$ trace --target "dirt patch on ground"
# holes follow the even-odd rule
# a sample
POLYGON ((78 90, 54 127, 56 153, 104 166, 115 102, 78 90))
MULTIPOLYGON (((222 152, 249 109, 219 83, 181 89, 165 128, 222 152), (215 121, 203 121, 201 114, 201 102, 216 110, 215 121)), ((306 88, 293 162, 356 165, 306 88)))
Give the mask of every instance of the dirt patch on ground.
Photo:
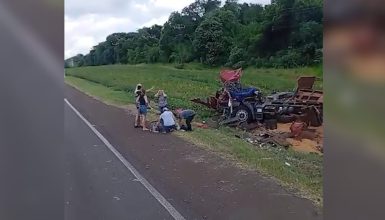
MULTIPOLYGON (((303 131, 303 132, 300 139, 287 138, 286 140, 291 144, 291 148, 296 151, 308 153, 312 152, 320 154, 322 154, 320 150, 323 146, 323 128, 322 126, 320 127, 309 127, 307 130, 303 131)), ((290 129, 291 123, 286 123, 288 124, 278 124, 277 129, 277 131, 282 132, 290 132, 290 129)))
MULTIPOLYGON (((322 155, 323 149, 323 127, 309 127, 305 128, 297 138, 294 138, 291 132, 290 128, 292 123, 277 123, 277 129, 271 130, 266 129, 263 125, 255 123, 251 123, 238 128, 244 129, 248 131, 250 135, 244 135, 240 138, 244 139, 252 144, 270 143, 284 147, 289 147, 294 150, 299 152, 306 153, 316 153, 322 155), (259 137, 264 136, 270 137, 265 139, 259 137)), ((211 127, 208 123, 194 123, 197 127, 206 128, 211 127)))

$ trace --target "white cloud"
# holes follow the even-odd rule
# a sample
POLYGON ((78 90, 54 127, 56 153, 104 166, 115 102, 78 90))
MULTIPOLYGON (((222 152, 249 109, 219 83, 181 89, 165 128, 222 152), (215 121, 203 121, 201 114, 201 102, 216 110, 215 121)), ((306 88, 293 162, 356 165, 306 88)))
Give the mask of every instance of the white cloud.
POLYGON ((65 57, 67 58, 75 55, 79 53, 83 53, 84 54, 88 53, 91 48, 99 42, 104 41, 106 37, 112 33, 117 32, 126 32, 135 30, 136 26, 129 18, 122 18, 102 16, 91 14, 74 19, 65 16, 65 57))
POLYGON ((169 16, 170 15, 164 15, 166 16, 162 16, 158 18, 154 18, 147 22, 142 25, 142 26, 149 27, 156 24, 161 25, 162 25, 168 20, 169 16))
POLYGON ((147 4, 141 4, 135 3, 134 6, 134 8, 136 8, 141 11, 144 12, 148 12, 149 10, 147 6, 145 5, 147 4))
POLYGON ((173 10, 178 10, 182 9, 190 4, 194 2, 194 0, 150 0, 150 4, 154 7, 161 8, 165 8, 173 10))
MULTIPOLYGON (((176 11, 180 11, 195 0, 65 0, 65 59, 80 53, 87 54, 92 47, 105 40, 108 35, 118 32, 132 32, 144 26, 148 27, 157 24, 161 25, 166 22, 171 12, 176 11)), ((270 0, 241 0, 238 2, 261 3, 270 3, 270 0)))

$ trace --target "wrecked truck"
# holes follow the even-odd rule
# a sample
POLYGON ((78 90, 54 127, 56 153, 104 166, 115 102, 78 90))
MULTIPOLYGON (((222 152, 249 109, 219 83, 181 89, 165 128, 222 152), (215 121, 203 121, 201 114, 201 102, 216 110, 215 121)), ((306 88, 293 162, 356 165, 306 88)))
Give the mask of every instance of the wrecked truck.
POLYGON ((293 91, 273 93, 267 96, 263 95, 260 89, 253 87, 244 87, 241 83, 241 78, 243 73, 243 69, 230 70, 226 69, 221 71, 219 77, 223 87, 219 89, 213 97, 191 99, 195 103, 201 104, 219 113, 218 121, 219 125, 225 125, 235 123, 247 123, 256 122, 270 124, 274 128, 277 122, 288 123, 296 120, 300 120, 311 126, 317 127, 322 125, 323 91, 313 89, 316 78, 307 76, 300 77, 297 81, 297 86, 293 91))

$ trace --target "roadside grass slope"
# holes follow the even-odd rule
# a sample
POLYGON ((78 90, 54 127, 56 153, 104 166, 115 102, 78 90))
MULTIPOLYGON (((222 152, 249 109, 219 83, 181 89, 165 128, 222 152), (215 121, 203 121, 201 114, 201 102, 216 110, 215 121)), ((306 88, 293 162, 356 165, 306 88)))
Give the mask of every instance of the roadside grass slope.
MULTIPOLYGON (((194 108, 202 118, 210 116, 210 112, 203 106, 190 102, 191 99, 199 97, 205 97, 216 94, 215 92, 221 85, 219 78, 219 68, 205 69, 196 64, 187 65, 184 69, 177 69, 170 65, 152 64, 141 64, 137 65, 124 65, 92 66, 66 69, 66 75, 83 79, 106 86, 112 90, 126 92, 128 96, 133 98, 127 100, 132 104, 134 101, 133 92, 137 83, 142 83, 145 88, 155 87, 154 92, 147 94, 151 99, 158 89, 163 89, 169 97, 169 103, 171 107, 194 108)), ((244 71, 242 82, 245 86, 254 86, 259 88, 266 94, 275 91, 293 90, 296 85, 296 79, 301 75, 318 75, 314 68, 282 69, 257 69, 249 68, 244 71)), ((322 83, 317 83, 318 88, 322 88, 322 83)))
MULTIPOLYGON (((193 104, 189 100, 196 97, 205 97, 213 94, 220 85, 218 78, 219 68, 202 68, 198 65, 189 65, 182 69, 176 69, 170 65, 150 64, 152 65, 142 64, 139 65, 117 65, 74 68, 66 69, 66 82, 80 90, 107 103, 120 106, 126 106, 134 102, 133 92, 137 83, 142 83, 146 88, 155 87, 155 91, 149 94, 150 98, 159 89, 164 89, 170 99, 171 106, 176 107, 193 108, 200 114, 200 118, 204 118, 213 114, 202 106, 193 104)), ((196 128, 194 132, 184 133, 179 132, 175 134, 204 148, 216 152, 239 165, 251 169, 255 169, 260 172, 275 178, 281 184, 292 189, 298 190, 297 193, 312 200, 317 204, 322 206, 322 156, 314 154, 306 154, 278 148, 262 148, 256 147, 235 137, 233 129, 226 128, 214 129, 204 129, 196 128), (286 161, 290 166, 285 165, 286 161)), ((316 88, 322 88, 322 75, 319 69, 309 68, 287 69, 254 69, 250 68, 245 70, 242 80, 243 84, 259 87, 265 93, 269 93, 274 90, 281 91, 294 89, 298 75, 315 75, 321 79, 317 84, 316 88)))

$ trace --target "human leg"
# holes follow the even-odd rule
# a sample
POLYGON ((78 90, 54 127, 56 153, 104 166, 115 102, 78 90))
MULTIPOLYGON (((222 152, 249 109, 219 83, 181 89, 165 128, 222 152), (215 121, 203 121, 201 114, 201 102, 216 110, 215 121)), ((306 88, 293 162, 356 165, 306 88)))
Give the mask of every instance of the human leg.
POLYGON ((187 131, 192 131, 192 127, 191 123, 194 118, 195 115, 194 115, 192 116, 191 116, 186 119, 187 131))
POLYGON ((186 119, 187 131, 191 131, 192 130, 191 121, 192 121, 191 117, 189 117, 186 119))
POLYGON ((140 121, 140 115, 138 110, 135 116, 135 120, 134 125, 135 128, 139 127, 140 121))
POLYGON ((142 104, 139 108, 139 112, 141 117, 142 117, 141 123, 143 130, 147 130, 146 131, 150 129, 146 128, 146 118, 147 110, 147 106, 143 105, 142 104))
POLYGON ((145 131, 149 130, 146 126, 146 114, 142 114, 142 124, 141 122, 143 130, 145 131))

